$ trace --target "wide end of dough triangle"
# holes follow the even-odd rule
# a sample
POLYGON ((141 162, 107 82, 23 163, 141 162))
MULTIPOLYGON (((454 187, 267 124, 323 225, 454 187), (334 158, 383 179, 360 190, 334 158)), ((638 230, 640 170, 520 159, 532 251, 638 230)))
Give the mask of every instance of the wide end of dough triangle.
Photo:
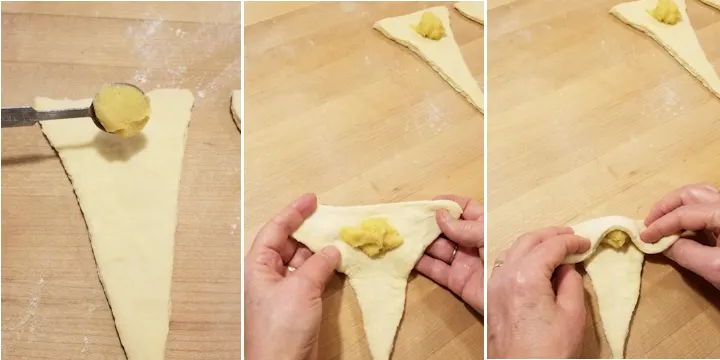
POLYGON ((376 22, 374 28, 390 39, 410 49, 422 58, 457 91, 482 113, 484 113, 484 93, 470 71, 464 59, 461 51, 455 40, 450 23, 449 10, 443 6, 437 6, 405 15, 383 19, 376 22), (437 41, 425 38, 416 33, 411 26, 419 23, 424 12, 431 12, 441 20, 446 32, 446 36, 437 41))
POLYGON ((388 360, 392 351, 397 330, 404 311, 405 295, 407 279, 403 278, 373 274, 366 274, 360 273, 348 279, 355 293, 362 313, 366 337, 373 360, 388 360))
POLYGON ((654 9, 657 4, 657 0, 640 0, 618 4, 611 8, 610 13, 627 24, 641 31, 655 40, 683 66, 716 96, 720 98, 720 80, 713 66, 709 61, 697 37, 686 9, 686 0, 674 0, 681 13, 681 19, 676 25, 670 25, 659 22, 650 15, 647 11, 654 9))
POLYGON ((630 325, 640 292, 641 275, 644 256, 635 246, 628 244, 620 251, 608 247, 602 246, 589 258, 585 262, 585 268, 591 280, 598 304, 600 318, 605 336, 614 358, 622 358, 630 325))

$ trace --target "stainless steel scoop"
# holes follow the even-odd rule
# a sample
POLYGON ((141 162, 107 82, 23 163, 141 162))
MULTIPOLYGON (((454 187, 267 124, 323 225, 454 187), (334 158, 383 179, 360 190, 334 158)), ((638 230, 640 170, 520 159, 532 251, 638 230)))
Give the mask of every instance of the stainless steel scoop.
MULTIPOLYGON (((17 107, 12 107, 2 108, 2 128, 11 127, 31 126, 40 121, 79 118, 90 117, 98 129, 107 132, 97 118, 94 110, 93 103, 91 106, 86 108, 80 108, 57 110, 38 111, 29 106, 17 107)), ((134 85, 126 83, 114 83, 110 85, 128 85, 133 87, 145 95, 141 89, 134 85)))

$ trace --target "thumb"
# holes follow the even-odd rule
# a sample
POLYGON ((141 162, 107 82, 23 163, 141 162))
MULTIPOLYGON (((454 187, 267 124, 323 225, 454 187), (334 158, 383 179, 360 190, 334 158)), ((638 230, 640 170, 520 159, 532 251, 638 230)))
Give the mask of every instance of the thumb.
POLYGON ((557 290, 556 293, 556 304, 572 319, 577 319, 577 321, 584 321, 585 317, 585 313, 584 290, 582 282, 582 277, 577 271, 573 265, 561 265, 555 272, 557 290))
POLYGON ((334 272, 334 270, 341 258, 339 250, 333 246, 328 246, 313 255, 308 259, 294 272, 295 276, 301 277, 308 281, 312 286, 317 288, 322 291, 334 272))
POLYGON ((451 216, 448 211, 443 209, 437 212, 436 217, 437 223, 443 234, 450 240, 461 245, 472 248, 481 248, 484 244, 484 223, 482 220, 478 221, 456 219, 451 216))
POLYGON ((674 261, 679 265, 701 276, 716 286, 720 286, 720 248, 706 246, 692 240, 684 238, 679 238, 671 247, 665 251, 665 255, 674 261))

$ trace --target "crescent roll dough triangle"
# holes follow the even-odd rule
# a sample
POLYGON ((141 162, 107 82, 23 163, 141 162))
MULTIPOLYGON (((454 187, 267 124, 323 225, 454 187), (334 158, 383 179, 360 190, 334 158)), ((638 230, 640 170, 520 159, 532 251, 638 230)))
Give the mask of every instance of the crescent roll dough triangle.
POLYGON ((484 25, 484 1, 464 1, 462 2, 458 2, 454 4, 455 8, 462 14, 470 19, 484 25))
POLYGON ((642 267, 645 253, 652 254, 662 252, 674 243, 680 237, 676 236, 666 237, 653 244, 646 243, 641 240, 639 234, 646 229, 643 222, 620 216, 610 216, 595 219, 571 226, 576 234, 591 240, 591 246, 589 250, 583 253, 570 255, 565 258, 564 263, 569 264, 584 262, 585 268, 592 281, 598 303, 600 317, 602 321, 605 335, 614 358, 622 358, 631 319, 639 296, 642 267), (618 250, 600 243, 609 232, 619 229, 629 235, 631 241, 618 250))
POLYGON ((662 46, 683 66, 716 96, 720 97, 720 81, 712 65, 708 60, 698 40, 687 13, 685 0, 675 0, 681 15, 681 19, 676 25, 669 25, 656 20, 647 11, 654 9, 657 4, 657 0, 640 0, 636 1, 618 4, 611 9, 610 13, 629 25, 641 31, 657 41, 662 46))
POLYGON ((484 109, 484 97, 483 92, 464 61, 461 51, 455 40, 450 24, 448 8, 440 6, 420 11, 407 15, 383 19, 375 23, 374 28, 392 40, 408 48, 420 56, 454 88, 461 94, 467 98, 470 103, 483 113, 484 109), (430 12, 440 19, 447 34, 439 40, 432 40, 421 36, 410 26, 419 24, 423 12, 430 12))
MULTIPOLYGON (((142 132, 131 138, 124 139, 99 131, 89 118, 47 121, 41 122, 42 131, 58 154, 73 187, 87 226, 100 279, 110 305, 119 337, 129 360, 162 360, 169 328, 174 239, 177 221, 178 200, 186 135, 194 99, 189 90, 161 89, 148 92, 151 104, 150 120, 142 132)), ((93 99, 76 101, 36 98, 35 109, 42 110, 88 107, 93 99)))
POLYGON ((441 209, 447 209, 453 218, 458 218, 463 211, 457 203, 447 200, 438 200, 345 207, 319 205, 315 213, 294 233, 293 237, 307 246, 314 252, 331 245, 336 247, 341 253, 341 261, 336 270, 346 274, 355 293, 362 312, 364 327, 370 351, 374 360, 386 360, 390 357, 396 332, 404 310, 405 292, 408 277, 414 266, 429 245, 442 232, 435 221, 435 212, 441 209), (404 242, 401 246, 376 258, 371 258, 341 240, 339 234, 343 226, 354 226, 369 218, 386 218, 397 230, 404 242))

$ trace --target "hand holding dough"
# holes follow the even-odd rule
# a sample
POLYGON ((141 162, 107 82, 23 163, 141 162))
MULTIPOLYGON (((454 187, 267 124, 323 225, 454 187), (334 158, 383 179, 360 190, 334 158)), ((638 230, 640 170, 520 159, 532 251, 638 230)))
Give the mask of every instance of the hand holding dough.
POLYGON ((463 211, 457 203, 447 200, 436 200, 361 206, 342 207, 321 205, 315 211, 292 236, 316 252, 329 245, 337 247, 341 254, 341 262, 336 270, 346 274, 355 293, 362 312, 367 341, 374 360, 389 360, 392 349, 396 331, 403 314, 407 279, 415 264, 427 248, 441 233, 435 219, 436 210, 447 209, 453 218, 458 218, 463 211), (341 240, 339 235, 342 227, 357 224, 366 219, 376 217, 386 218, 397 230, 404 242, 401 246, 377 258, 372 258, 341 240))
POLYGON ((639 296, 642 267, 644 258, 643 253, 653 254, 662 252, 674 243, 680 237, 676 236, 666 237, 653 244, 645 243, 641 240, 639 235, 645 228, 643 222, 620 216, 610 216, 595 219, 572 226, 575 234, 589 239, 591 243, 590 249, 584 253, 570 255, 565 258, 564 263, 569 264, 584 262, 586 270, 592 281, 598 302, 600 316, 608 343, 615 358, 622 358, 631 319, 639 296), (603 237, 615 230, 620 230, 629 236, 630 241, 618 250, 602 244, 603 237))

